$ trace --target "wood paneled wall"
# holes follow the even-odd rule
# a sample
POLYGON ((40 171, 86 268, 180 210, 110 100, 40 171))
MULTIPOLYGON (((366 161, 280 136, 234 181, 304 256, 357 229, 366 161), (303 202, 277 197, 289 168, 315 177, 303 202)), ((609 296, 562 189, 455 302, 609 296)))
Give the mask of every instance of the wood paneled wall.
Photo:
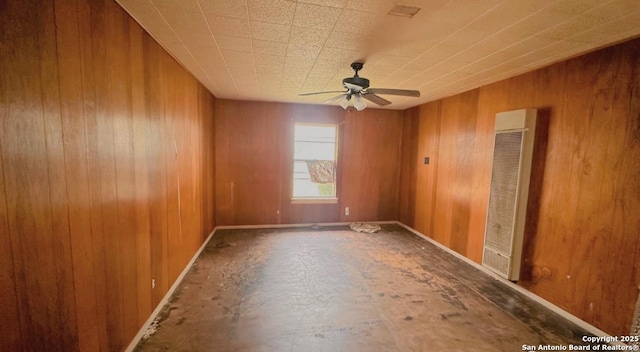
POLYGON ((404 111, 405 124, 417 127, 404 129, 403 139, 411 141, 417 140, 417 149, 403 148, 403 160, 412 160, 411 165, 403 165, 402 186, 400 220, 478 263, 481 259, 491 169, 494 117, 497 112, 526 108, 537 108, 542 124, 531 189, 521 285, 582 319, 611 334, 628 334, 640 282, 640 105, 640 40, 635 40, 468 92, 404 111), (548 278, 538 275, 545 267, 552 274, 548 278), (423 158, 431 157, 431 164, 423 165, 423 158))
POLYGON ((398 216, 399 179, 402 142, 402 125, 401 112, 396 111, 368 109, 361 111, 346 111, 344 130, 341 192, 342 196, 341 221, 373 221, 396 220, 398 216), (350 216, 344 216, 344 209, 347 205, 350 209, 350 216))
POLYGON ((369 220, 396 220, 398 215, 398 188, 402 124, 401 112, 371 109, 360 112, 346 111, 338 107, 276 103, 217 100, 216 109, 216 215, 218 225, 306 223, 369 220), (335 123, 339 124, 338 186, 338 204, 291 204, 293 145, 293 125, 297 121, 335 123), (350 216, 344 216, 344 209, 347 205, 350 209, 350 216))
POLYGON ((213 97, 182 68, 113 1, 63 0, 59 1, 3 1, 0 10, 0 206, 0 351, 120 351, 128 344, 214 226, 213 97))

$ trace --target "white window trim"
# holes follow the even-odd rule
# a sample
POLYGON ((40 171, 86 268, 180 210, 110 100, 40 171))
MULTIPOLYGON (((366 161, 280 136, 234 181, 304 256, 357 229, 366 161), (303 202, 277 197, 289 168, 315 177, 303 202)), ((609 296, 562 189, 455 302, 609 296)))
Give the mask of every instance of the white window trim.
MULTIPOLYGON (((293 181, 291 184, 291 191, 292 193, 291 204, 337 204, 338 202, 337 191, 338 193, 337 184, 337 179, 336 177, 335 186, 335 196, 317 197, 304 197, 306 196, 294 197, 293 194, 293 181)), ((334 154, 335 152, 334 160, 336 164, 336 170, 337 172, 338 156, 338 131, 339 125, 335 123, 317 123, 299 122, 295 122, 293 126, 298 125, 313 126, 326 127, 330 126, 335 128, 335 143, 334 154)), ((302 160, 293 158, 291 161, 292 165, 297 161, 302 160)), ((293 143, 295 144, 295 133, 294 135, 293 143)), ((295 149, 294 152, 295 155, 295 149)))

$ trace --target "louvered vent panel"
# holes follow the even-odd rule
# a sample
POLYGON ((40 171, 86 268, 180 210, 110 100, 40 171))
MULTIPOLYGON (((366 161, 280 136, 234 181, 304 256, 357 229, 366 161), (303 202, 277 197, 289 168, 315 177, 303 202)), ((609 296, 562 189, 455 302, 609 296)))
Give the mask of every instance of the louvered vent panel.
POLYGON ((510 258, 503 255, 490 249, 485 247, 483 257, 483 264, 491 268, 500 273, 508 273, 510 270, 510 258))
POLYGON ((521 109, 496 114, 494 150, 487 216, 482 264, 486 267, 509 280, 518 280, 520 272, 530 177, 535 134, 536 118, 536 109, 521 109))
POLYGON ((503 133, 495 134, 495 145, 487 223, 486 246, 506 256, 510 256, 512 239, 514 231, 514 227, 518 181, 523 131, 503 133))

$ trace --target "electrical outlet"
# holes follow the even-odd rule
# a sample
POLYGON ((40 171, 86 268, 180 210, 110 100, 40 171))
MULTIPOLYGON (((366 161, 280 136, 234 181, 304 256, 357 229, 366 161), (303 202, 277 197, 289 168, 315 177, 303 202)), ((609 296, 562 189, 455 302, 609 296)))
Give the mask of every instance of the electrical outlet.
POLYGON ((345 207, 345 216, 349 216, 350 214, 349 207, 345 207))

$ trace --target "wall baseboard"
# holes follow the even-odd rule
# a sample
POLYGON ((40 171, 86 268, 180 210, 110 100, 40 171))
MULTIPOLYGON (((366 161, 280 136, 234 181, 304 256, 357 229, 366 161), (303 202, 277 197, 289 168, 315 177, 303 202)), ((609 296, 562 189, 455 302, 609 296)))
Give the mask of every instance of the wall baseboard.
POLYGON ((180 274, 176 279, 174 283, 169 289, 163 298, 158 304, 155 309, 143 325, 124 351, 127 352, 132 352, 142 339, 142 338, 153 323, 180 284, 199 256, 213 236, 217 229, 216 226, 211 232, 207 238, 196 252, 180 274))
MULTIPOLYGON (((595 336, 606 337, 612 336, 588 323, 546 300, 540 297, 518 285, 499 276, 490 270, 462 255, 445 246, 399 221, 369 221, 366 223, 385 224, 396 224, 459 259, 465 263, 487 274, 496 280, 542 305, 595 336)), ((316 223, 294 224, 249 225, 234 225, 216 226, 183 270, 151 315, 125 350, 125 352, 132 352, 155 320, 196 260, 217 230, 230 229, 257 229, 280 228, 289 228, 319 226, 346 226, 352 222, 336 222, 334 223, 316 223)), ((611 345, 624 345, 623 343, 617 342, 612 342, 611 345)))
MULTIPOLYGON (((324 226, 347 226, 354 222, 333 222, 329 223, 309 223, 287 224, 278 224, 256 225, 224 225, 215 227, 217 230, 230 229, 257 229, 280 228, 292 228, 301 227, 324 226)), ((385 224, 397 224, 397 221, 362 221, 366 223, 385 224)))

